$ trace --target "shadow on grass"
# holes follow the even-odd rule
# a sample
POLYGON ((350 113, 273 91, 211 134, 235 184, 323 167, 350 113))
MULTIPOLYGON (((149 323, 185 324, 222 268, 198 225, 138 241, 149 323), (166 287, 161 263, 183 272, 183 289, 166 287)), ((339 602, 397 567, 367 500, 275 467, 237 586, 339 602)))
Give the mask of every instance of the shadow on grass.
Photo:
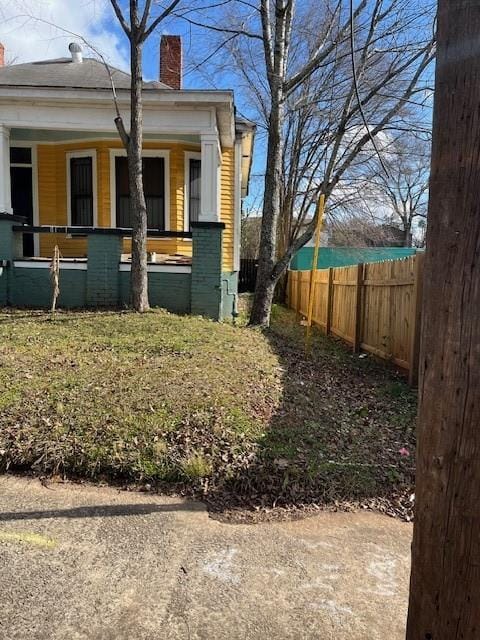
POLYGON ((343 502, 360 502, 407 492, 413 483, 414 468, 416 393, 408 387, 403 377, 393 368, 370 357, 354 355, 343 345, 314 331, 310 353, 305 352, 304 331, 293 313, 281 308, 276 308, 272 328, 264 333, 279 360, 282 370, 282 399, 257 445, 255 455, 236 468, 228 481, 219 484, 218 490, 208 497, 214 508, 289 506, 343 502), (409 455, 401 456, 401 450, 407 450, 409 455))
MULTIPOLYGON (((354 502, 407 493, 413 482, 414 464, 416 395, 394 369, 369 357, 358 357, 341 344, 314 331, 310 353, 305 354, 304 331, 293 312, 276 307, 271 328, 260 336, 252 329, 227 327, 197 319, 157 313, 153 324, 144 316, 129 314, 129 322, 117 322, 118 312, 105 313, 116 322, 100 322, 103 316, 93 312, 59 315, 53 331, 43 333, 35 326, 35 341, 26 343, 32 348, 50 338, 53 349, 44 351, 44 370, 36 371, 37 362, 22 353, 2 369, 6 383, 19 379, 19 386, 5 387, 0 429, 0 468, 90 478, 103 477, 114 483, 150 483, 160 491, 183 493, 207 500, 213 510, 354 502), (33 386, 32 366, 38 383, 28 403, 23 400, 22 374, 33 386), (105 353, 96 365, 100 340, 106 339, 105 353), (59 331, 64 321, 67 330, 59 331)), ((28 330, 17 334, 13 344, 30 339, 28 330)), ((37 316, 28 314, 19 327, 37 316)), ((21 316, 12 315, 12 325, 21 316)))

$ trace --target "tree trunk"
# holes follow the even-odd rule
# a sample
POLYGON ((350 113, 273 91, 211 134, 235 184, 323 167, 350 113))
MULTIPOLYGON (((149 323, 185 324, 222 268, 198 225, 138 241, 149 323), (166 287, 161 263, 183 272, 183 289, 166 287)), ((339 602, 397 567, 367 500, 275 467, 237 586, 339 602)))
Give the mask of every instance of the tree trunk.
POLYGON ((480 60, 478 38, 480 31, 480 3, 476 0, 438 0, 438 43, 433 141, 423 311, 416 503, 407 640, 477 640, 480 636, 480 475, 480 200, 477 193, 480 180, 480 60))
POLYGON ((142 52, 141 45, 136 43, 133 37, 131 43, 131 114, 130 137, 128 152, 128 162, 130 197, 130 212, 133 223, 132 240, 131 289, 131 295, 133 308, 140 313, 149 310, 148 289, 147 256, 147 215, 145 198, 143 189, 142 166, 142 152, 143 142, 142 121, 143 117, 142 98, 142 52))
POLYGON ((269 326, 271 309, 276 282, 272 275, 276 254, 277 229, 280 206, 280 199, 282 175, 282 141, 283 107, 277 97, 272 103, 269 125, 265 180, 264 199, 257 276, 254 297, 249 325, 260 326, 269 326))

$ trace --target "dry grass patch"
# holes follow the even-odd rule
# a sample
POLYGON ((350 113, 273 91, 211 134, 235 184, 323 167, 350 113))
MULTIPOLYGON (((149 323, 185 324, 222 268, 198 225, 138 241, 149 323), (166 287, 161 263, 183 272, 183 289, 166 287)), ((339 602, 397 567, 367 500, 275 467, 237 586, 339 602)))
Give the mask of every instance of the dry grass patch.
MULTIPOLYGON (((386 500, 391 506, 393 494, 407 495, 413 479, 415 396, 397 374, 369 359, 354 357, 339 345, 316 334, 310 357, 303 350, 302 331, 291 312, 276 309, 272 331, 264 332, 156 311, 147 314, 94 312, 59 313, 53 322, 46 313, 9 311, 0 313, 0 466, 4 469, 26 469, 44 473, 144 483, 204 494, 215 507, 288 505, 386 500), (398 453, 403 447, 411 454, 405 458, 398 453)), ((392 510, 408 512, 410 507, 403 505, 392 510)))

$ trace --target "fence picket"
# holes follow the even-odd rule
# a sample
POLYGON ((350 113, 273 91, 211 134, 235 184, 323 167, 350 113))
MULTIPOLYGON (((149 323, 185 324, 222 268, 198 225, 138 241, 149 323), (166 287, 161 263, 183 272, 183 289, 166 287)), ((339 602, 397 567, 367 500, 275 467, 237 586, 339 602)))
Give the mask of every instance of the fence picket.
POLYGON ((308 271, 289 271, 290 291, 289 306, 304 316, 308 310, 308 288, 310 277, 314 277, 313 323, 323 328, 327 334, 334 334, 352 345, 354 351, 365 350, 408 370, 411 385, 417 382, 420 319, 423 273, 423 254, 399 260, 361 264, 351 267, 342 267, 319 270, 312 274, 308 271))

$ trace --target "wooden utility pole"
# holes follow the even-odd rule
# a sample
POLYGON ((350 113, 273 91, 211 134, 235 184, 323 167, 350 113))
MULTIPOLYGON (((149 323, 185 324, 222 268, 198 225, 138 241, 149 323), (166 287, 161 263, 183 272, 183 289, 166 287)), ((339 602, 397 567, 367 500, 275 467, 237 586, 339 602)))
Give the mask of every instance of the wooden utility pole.
POLYGON ((424 288, 421 364, 416 503, 407 640, 478 640, 480 636, 480 195, 480 0, 438 0, 438 41, 432 158, 424 288))

